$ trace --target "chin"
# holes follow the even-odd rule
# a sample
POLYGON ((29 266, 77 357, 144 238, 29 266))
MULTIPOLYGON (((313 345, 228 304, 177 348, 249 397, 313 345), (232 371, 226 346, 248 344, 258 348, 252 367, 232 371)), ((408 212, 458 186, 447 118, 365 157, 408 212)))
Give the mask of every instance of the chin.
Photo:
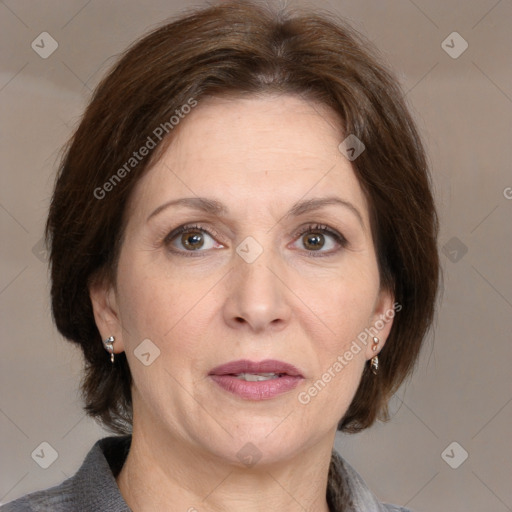
POLYGON ((316 435, 309 436, 295 425, 291 424, 285 425, 273 418, 256 418, 252 417, 247 421, 239 422, 228 431, 232 432, 232 436, 226 435, 213 446, 211 444, 211 437, 206 440, 210 445, 206 448, 227 462, 240 467, 251 467, 257 464, 259 468, 275 464, 289 460, 307 447, 315 444, 318 440, 316 435))

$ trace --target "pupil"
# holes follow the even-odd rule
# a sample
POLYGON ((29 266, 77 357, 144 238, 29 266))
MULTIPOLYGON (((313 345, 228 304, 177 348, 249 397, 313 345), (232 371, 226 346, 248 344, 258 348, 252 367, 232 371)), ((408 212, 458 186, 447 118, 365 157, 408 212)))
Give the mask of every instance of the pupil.
POLYGON ((323 245, 323 235, 321 234, 313 234, 311 235, 307 235, 305 244, 308 249, 317 249, 322 247, 323 245))
POLYGON ((184 246, 192 249, 196 249, 201 248, 204 242, 202 239, 202 235, 200 234, 193 234, 187 233, 189 234, 185 234, 182 240, 184 246))

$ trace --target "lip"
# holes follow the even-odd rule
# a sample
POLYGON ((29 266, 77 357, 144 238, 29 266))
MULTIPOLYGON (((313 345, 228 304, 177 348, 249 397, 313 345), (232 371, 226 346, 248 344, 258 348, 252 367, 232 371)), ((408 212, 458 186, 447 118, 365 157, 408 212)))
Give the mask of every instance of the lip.
POLYGON ((303 377, 299 370, 294 366, 288 363, 277 360, 269 360, 271 359, 258 362, 247 360, 239 360, 230 362, 219 366, 210 371, 209 375, 236 375, 242 373, 279 373, 294 377, 303 377))
POLYGON ((248 360, 237 360, 214 368, 209 374, 214 382, 226 391, 247 400, 268 400, 295 388, 304 378, 296 367, 288 363, 276 360, 266 360, 259 362, 255 362, 248 360), (244 381, 235 376, 241 373, 277 373, 282 374, 280 377, 264 381, 244 381))

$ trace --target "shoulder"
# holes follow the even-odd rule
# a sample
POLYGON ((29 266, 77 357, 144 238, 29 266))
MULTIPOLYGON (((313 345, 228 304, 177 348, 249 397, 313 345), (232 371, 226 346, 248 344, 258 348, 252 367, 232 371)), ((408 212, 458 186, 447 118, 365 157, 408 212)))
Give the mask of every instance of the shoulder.
POLYGON ((59 485, 45 490, 34 492, 0 507, 0 512, 37 512, 48 511, 63 512, 73 510, 73 500, 72 479, 68 479, 59 485))
POLYGON ((412 510, 399 506, 380 502, 368 487, 366 483, 359 473, 335 451, 333 451, 332 463, 335 467, 335 471, 342 477, 339 480, 348 488, 352 504, 353 510, 359 512, 413 512, 412 510))
POLYGON ((386 512, 413 512, 413 511, 407 508, 390 504, 382 504, 383 507, 386 512))
POLYGON ((109 437, 100 440, 92 447, 76 474, 59 485, 45 490, 34 492, 0 507, 0 512, 74 512, 90 510, 108 510, 114 512, 129 512, 129 509, 123 499, 116 484, 115 477, 125 461, 130 445, 130 437, 109 437))

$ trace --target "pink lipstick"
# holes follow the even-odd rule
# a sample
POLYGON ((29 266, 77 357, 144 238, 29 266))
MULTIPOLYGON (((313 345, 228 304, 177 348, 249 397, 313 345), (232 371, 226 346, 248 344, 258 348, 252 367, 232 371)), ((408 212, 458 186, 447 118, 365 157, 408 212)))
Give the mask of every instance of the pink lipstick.
POLYGON ((269 399, 295 388, 298 384, 304 378, 296 367, 288 363, 276 360, 266 360, 259 362, 255 362, 248 360, 237 360, 214 368, 209 374, 213 381, 225 390, 247 400, 262 400, 269 399))

